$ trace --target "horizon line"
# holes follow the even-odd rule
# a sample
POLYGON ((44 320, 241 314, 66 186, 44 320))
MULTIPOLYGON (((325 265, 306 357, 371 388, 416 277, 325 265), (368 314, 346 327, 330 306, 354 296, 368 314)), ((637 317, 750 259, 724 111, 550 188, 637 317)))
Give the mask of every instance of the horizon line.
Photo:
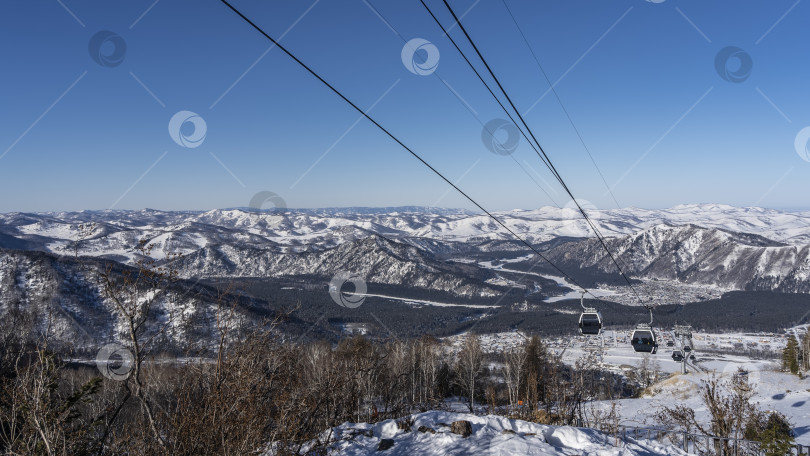
MULTIPOLYGON (((1 215, 18 214, 43 214, 66 213, 89 213, 142 212, 146 211, 170 213, 203 213, 215 211, 221 211, 238 210, 246 212, 277 212, 355 210, 381 210, 386 209, 396 213, 398 209, 417 210, 453 211, 464 212, 472 214, 484 214, 479 210, 456 207, 445 207, 418 205, 398 205, 396 206, 337 206, 315 207, 255 208, 247 206, 235 206, 205 209, 160 209, 147 207, 135 209, 89 209, 67 210, 31 211, 10 211, 0 212, 1 215)), ((663 211, 676 209, 680 207, 695 207, 718 206, 736 209, 752 209, 771 210, 781 212, 803 212, 810 211, 810 206, 802 207, 739 206, 723 203, 682 203, 674 206, 653 208, 633 206, 628 206, 620 208, 601 208, 588 204, 592 207, 585 207, 586 211, 613 212, 611 211, 634 210, 663 211)), ((545 205, 533 208, 518 208, 490 211, 494 213, 504 213, 520 211, 528 212, 548 209, 557 210, 571 209, 577 210, 573 207, 545 205)))

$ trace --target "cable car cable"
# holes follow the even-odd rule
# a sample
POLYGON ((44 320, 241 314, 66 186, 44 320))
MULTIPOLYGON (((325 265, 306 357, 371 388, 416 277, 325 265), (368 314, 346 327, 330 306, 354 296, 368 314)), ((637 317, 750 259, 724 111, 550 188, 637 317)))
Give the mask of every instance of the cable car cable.
POLYGON ((640 296, 630 280, 626 275, 616 259, 607 246, 601 234, 570 190, 555 167, 521 114, 486 60, 467 31, 460 19, 450 5, 447 0, 442 0, 445 6, 453 17, 462 32, 478 56, 514 111, 517 116, 539 148, 538 156, 542 153, 541 159, 545 158, 544 162, 570 197, 594 232, 597 238, 618 270, 633 292, 639 301, 644 305, 644 301, 640 296))
POLYGON ((582 136, 556 90, 555 86, 550 80, 533 48, 530 44, 527 38, 515 17, 511 9, 508 5, 506 0, 501 0, 504 5, 517 29, 530 52, 541 73, 546 81, 549 85, 551 91, 554 95, 585 150, 600 177, 618 209, 621 209, 621 205, 618 202, 613 192, 607 182, 601 170, 595 160, 590 150, 586 144, 582 136))
MULTIPOLYGON (((615 264, 616 260, 610 253, 602 239, 601 234, 585 213, 559 174, 550 162, 544 151, 541 154, 542 148, 539 144, 535 145, 527 136, 511 114, 471 62, 464 52, 458 45, 447 30, 427 5, 424 0, 420 0, 420 2, 437 24, 481 82, 487 89, 491 95, 517 128, 541 160, 565 189, 582 214, 587 222, 610 256, 615 264)), ((624 274, 621 267, 616 264, 621 274, 628 283, 639 301, 643 302, 638 294, 630 282, 624 274)), ((490 73, 498 84, 505 96, 508 96, 500 85, 494 74, 490 69, 490 73)), ((510 104, 518 116, 520 115, 510 99, 510 104)), ((479 53, 479 57, 483 60, 483 56, 479 53)), ((524 124, 528 130, 528 125, 523 121, 524 124)), ((488 66, 484 60, 484 64, 488 66)))
MULTIPOLYGON (((462 56, 499 105, 529 144, 532 148, 534 146, 525 133, 517 124, 506 109, 501 102, 495 95, 472 64, 462 52, 462 56)), ((557 208, 561 208, 559 204, 555 200, 515 158, 512 154, 508 155, 549 199, 557 208)), ((365 3, 372 9, 375 14, 379 16, 400 39, 407 44, 408 40, 403 37, 399 32, 373 4, 370 0, 365 3)), ((470 106, 464 101, 459 99, 465 108, 476 120, 494 139, 496 135, 478 118, 477 114, 472 111, 470 106)), ((441 81, 443 86, 458 98, 458 96, 439 75, 436 71, 431 74, 441 81)), ((448 34, 444 34, 450 39, 451 43, 458 48, 454 40, 448 34)))
MULTIPOLYGON (((312 75, 389 137, 463 196, 518 240, 547 262, 557 271, 579 288, 584 288, 545 256, 536 248, 517 234, 502 221, 481 205, 410 148, 363 110, 311 68, 237 9, 226 0, 219 0, 241 18, 312 75)), ((589 292, 595 298, 601 302, 599 298, 589 292)))

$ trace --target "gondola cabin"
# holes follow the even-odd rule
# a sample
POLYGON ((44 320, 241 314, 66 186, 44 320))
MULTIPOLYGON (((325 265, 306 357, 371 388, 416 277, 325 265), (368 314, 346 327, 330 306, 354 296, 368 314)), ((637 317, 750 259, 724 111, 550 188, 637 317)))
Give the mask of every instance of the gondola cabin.
POLYGON ((632 335, 631 344, 635 352, 651 353, 655 354, 658 346, 654 330, 648 325, 641 324, 637 326, 632 335))
POLYGON ((677 351, 673 351, 672 355, 672 359, 676 362, 680 362, 684 360, 684 356, 682 352, 679 350, 675 350, 677 351))
POLYGON ((578 327, 581 335, 599 335, 602 328, 602 319, 601 315, 597 310, 589 308, 584 310, 580 315, 578 327))

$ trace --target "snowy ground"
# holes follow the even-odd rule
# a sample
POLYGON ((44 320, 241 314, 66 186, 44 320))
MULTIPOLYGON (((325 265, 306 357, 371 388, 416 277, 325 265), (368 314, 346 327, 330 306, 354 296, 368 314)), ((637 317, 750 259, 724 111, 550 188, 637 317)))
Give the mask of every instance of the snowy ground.
POLYGON ((328 454, 338 454, 350 456, 381 454, 394 456, 419 455, 430 456, 469 455, 496 456, 519 455, 531 456, 556 455, 586 456, 685 455, 682 450, 653 441, 629 439, 622 441, 589 429, 547 426, 491 415, 482 417, 454 412, 431 411, 413 415, 414 423, 410 431, 399 429, 395 420, 388 420, 373 425, 346 423, 333 429, 331 439, 336 441, 328 454), (465 438, 450 432, 450 423, 464 419, 472 423, 472 435, 465 438), (386 450, 377 452, 382 439, 393 439, 393 446, 386 450), (418 431, 422 425, 431 430, 423 428, 423 432, 418 431))
POLYGON ((678 305, 695 302, 701 302, 720 298, 722 294, 732 290, 715 286, 699 285, 691 285, 672 280, 655 280, 635 278, 641 282, 635 285, 636 291, 626 286, 615 286, 600 284, 598 289, 610 301, 625 305, 640 305, 635 292, 643 296, 656 296, 656 305, 678 305))
MULTIPOLYGON (((696 360, 693 366, 703 371, 722 371, 730 364, 736 365, 750 360, 745 355, 745 350, 755 350, 770 353, 773 358, 777 358, 786 343, 787 334, 761 333, 736 333, 714 334, 694 332, 692 339, 696 360), (725 352, 737 353, 730 355, 725 352)), ((634 352, 630 344, 631 330, 624 331, 604 330, 601 337, 591 338, 580 337, 551 339, 547 343, 558 352, 563 351, 563 361, 571 365, 588 351, 597 351, 605 368, 635 368, 642 358, 641 354, 634 352)), ((647 355, 652 362, 656 364, 662 372, 669 373, 680 372, 680 364, 673 361, 671 357, 673 350, 680 349, 680 342, 671 331, 656 330, 659 340, 659 351, 654 355, 647 355)))
MULTIPOLYGON (((712 373, 691 373, 684 375, 674 375, 650 388, 651 394, 635 399, 625 399, 617 401, 622 424, 627 426, 646 427, 656 427, 655 413, 666 406, 685 405, 695 410, 697 419, 705 423, 709 421, 709 415, 699 396, 699 387, 701 383, 715 375, 722 380, 730 380, 736 371, 736 366, 740 366, 749 371, 748 377, 755 390, 754 402, 764 411, 775 410, 787 416, 793 424, 797 443, 806 445, 810 445, 810 380, 802 379, 794 375, 768 370, 772 365, 748 361, 735 364, 732 370, 728 364, 723 371, 712 373)), ((602 402, 592 404, 595 408, 605 410, 610 408, 610 403, 602 402)))
MULTIPOLYGON (((655 427, 654 414, 665 406, 686 405, 694 409, 699 420, 708 421, 709 416, 699 397, 699 389, 701 382, 714 378, 729 382, 740 368, 747 372, 748 381, 754 388, 755 395, 753 400, 763 411, 774 410, 786 415, 793 423, 797 436, 797 443, 810 444, 810 378, 803 379, 791 374, 779 372, 778 356, 786 343, 787 332, 800 336, 807 330, 806 326, 793 328, 782 334, 761 333, 693 334, 696 359, 686 375, 680 375, 680 364, 671 360, 672 349, 679 348, 676 340, 675 347, 662 346, 657 354, 649 357, 664 373, 674 374, 649 389, 649 394, 639 399, 625 399, 618 402, 623 424, 630 426, 655 427), (759 350, 773 353, 773 359, 752 359, 744 354, 746 349, 759 350)), ((630 349, 623 333, 606 331, 603 363, 609 366, 638 366, 642 359, 630 349)), ((583 349, 574 347, 565 357, 570 363, 583 349)), ((671 332, 661 332, 667 341, 675 338, 671 332)), ((601 404, 604 408, 609 404, 601 404)))
MULTIPOLYGON (((693 332, 692 341, 694 346, 696 359, 695 366, 702 370, 723 370, 724 366, 750 360, 745 355, 746 349, 770 353, 771 357, 778 358, 786 343, 788 333, 795 334, 800 341, 806 329, 806 325, 792 329, 785 333, 731 333, 717 334, 693 332), (738 354, 731 356, 725 352, 738 354)), ((562 354, 563 361, 571 365, 588 352, 596 352, 604 368, 636 368, 642 358, 640 353, 635 353, 630 345, 631 330, 605 330, 600 337, 589 337, 573 336, 542 339, 556 354, 562 354)), ((661 371, 667 373, 680 372, 680 364, 671 359, 672 351, 680 348, 680 342, 671 331, 656 330, 659 340, 659 349, 657 354, 649 356, 651 361, 658 364, 661 371), (667 346, 670 341, 673 345, 667 346)), ((479 335, 483 349, 487 352, 500 352, 522 345, 530 335, 513 331, 501 333, 479 335)), ((451 352, 458 351, 467 334, 460 334, 443 339, 451 352)))
MULTIPOLYGON (((723 293, 731 290, 713 286, 685 284, 674 280, 659 280, 640 279, 634 290, 629 287, 601 284, 589 290, 588 298, 604 298, 610 301, 625 305, 640 305, 636 294, 657 296, 656 305, 682 304, 692 302, 701 302, 714 299, 719 299, 723 293)), ((580 299, 580 289, 563 277, 535 272, 508 268, 510 263, 528 261, 533 256, 529 255, 513 259, 505 258, 493 261, 483 261, 477 262, 478 266, 496 271, 542 278, 555 281, 559 286, 572 290, 561 295, 546 298, 545 302, 551 303, 569 299, 580 299)), ((497 285, 507 286, 524 287, 516 282, 500 276, 496 279, 492 279, 488 282, 497 285)), ((453 261, 464 262, 457 259, 453 261)))
MULTIPOLYGON (((700 382, 716 377, 727 381, 741 368, 748 372, 748 378, 755 390, 755 401, 762 410, 775 410, 787 416, 793 424, 797 435, 797 443, 810 445, 810 378, 802 379, 794 375, 778 372, 779 354, 785 345, 788 334, 795 334, 800 340, 807 328, 805 324, 780 334, 768 333, 736 333, 714 334, 694 332, 692 339, 696 360, 689 364, 687 375, 680 375, 681 364, 671 360, 672 351, 682 347, 671 331, 658 331, 660 349, 656 355, 647 355, 651 367, 661 371, 665 379, 650 388, 647 396, 636 399, 624 399, 617 401, 622 425, 637 427, 656 427, 655 414, 665 406, 683 404, 692 407, 700 420, 708 421, 708 414, 699 397, 700 382), (748 349, 772 353, 772 359, 758 360, 745 355, 748 349), (666 345, 672 341, 672 348, 666 345)), ((601 337, 574 337, 544 339, 551 350, 562 357, 563 362, 573 365, 586 354, 595 355, 599 367, 626 375, 641 365, 644 356, 633 351, 629 343, 631 332, 606 330, 601 337)), ((501 351, 520 346, 528 336, 518 332, 480 335, 483 349, 490 352, 501 351)), ((444 339, 451 351, 457 351, 466 336, 460 335, 444 339)), ((609 408, 611 403, 599 402, 592 404, 595 408, 609 408)))
MULTIPOLYGON (((501 271, 521 275, 525 275, 542 278, 554 281, 561 287, 568 288, 572 290, 562 295, 548 298, 545 302, 555 302, 568 299, 580 299, 580 293, 579 288, 563 277, 529 271, 523 271, 504 267, 511 263, 526 261, 532 258, 532 254, 522 257, 511 259, 506 258, 495 261, 483 261, 476 263, 481 267, 497 271, 501 271)), ((591 290, 588 296, 589 298, 598 297, 612 297, 618 291, 598 287, 591 290)), ((498 279, 487 281, 491 283, 504 286, 513 286, 523 288, 523 286, 514 281, 499 277, 498 279)))
POLYGON ((385 295, 366 293, 361 296, 382 298, 396 301, 400 301, 413 306, 420 306, 424 305, 440 307, 463 307, 480 309, 495 308, 500 307, 496 305, 483 305, 463 304, 442 302, 408 298, 385 295))

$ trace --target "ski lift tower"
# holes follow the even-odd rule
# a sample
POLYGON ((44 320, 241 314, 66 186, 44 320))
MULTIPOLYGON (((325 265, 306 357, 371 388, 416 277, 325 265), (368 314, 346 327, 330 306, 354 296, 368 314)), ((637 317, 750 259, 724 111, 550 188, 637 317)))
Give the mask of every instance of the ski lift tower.
POLYGON ((683 351, 683 358, 681 361, 681 374, 687 374, 687 362, 692 353, 694 348, 694 344, 692 340, 692 327, 690 326, 676 325, 673 332, 675 337, 680 339, 681 346, 683 351))

